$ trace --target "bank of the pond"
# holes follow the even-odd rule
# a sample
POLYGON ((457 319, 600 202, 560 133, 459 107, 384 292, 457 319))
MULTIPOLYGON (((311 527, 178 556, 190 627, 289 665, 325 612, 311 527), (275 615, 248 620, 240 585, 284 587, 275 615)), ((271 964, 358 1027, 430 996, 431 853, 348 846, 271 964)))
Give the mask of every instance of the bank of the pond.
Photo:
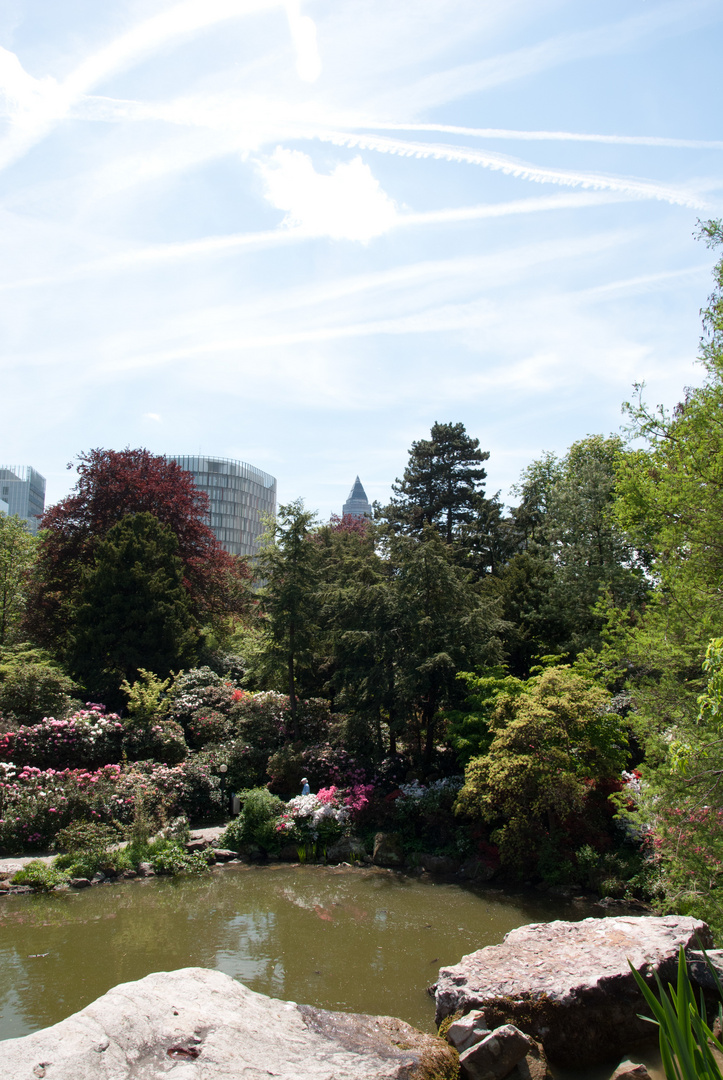
POLYGON ((235 864, 197 878, 156 878, 92 889, 27 896, 7 896, 0 908, 0 1038, 14 1037, 47 1026, 73 1013, 119 983, 138 979, 152 972, 190 966, 217 968, 264 994, 332 1009, 398 1016, 425 1031, 434 1031, 434 1006, 426 991, 439 968, 486 944, 499 943, 508 931, 527 922, 584 918, 595 910, 536 895, 510 895, 473 885, 428 880, 383 869, 276 865, 258 866, 235 864))

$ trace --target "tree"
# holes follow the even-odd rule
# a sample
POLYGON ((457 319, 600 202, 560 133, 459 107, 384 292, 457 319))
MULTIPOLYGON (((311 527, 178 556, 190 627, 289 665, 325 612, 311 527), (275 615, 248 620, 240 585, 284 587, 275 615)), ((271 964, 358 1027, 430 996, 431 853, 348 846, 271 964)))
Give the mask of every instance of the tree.
POLYGON ((426 525, 420 538, 393 535, 389 540, 388 557, 392 568, 397 619, 395 661, 396 691, 411 721, 416 722, 418 734, 425 733, 422 763, 425 771, 429 769, 436 742, 440 711, 461 695, 456 673, 499 660, 501 655, 499 633, 501 626, 494 603, 480 598, 470 575, 456 566, 452 552, 430 525, 426 525))
POLYGON ((623 449, 620 438, 595 435, 574 443, 562 460, 548 453, 525 470, 517 493, 523 497, 513 513, 522 547, 488 584, 488 592, 502 600, 502 614, 511 625, 506 640, 514 672, 527 675, 535 657, 550 654, 573 658, 586 648, 599 648, 606 617, 598 605, 604 598, 609 606, 625 610, 640 610, 649 591, 645 555, 614 514, 617 481, 616 466, 623 449))
POLYGON ((315 521, 315 514, 304 509, 302 499, 279 507, 276 521, 270 524, 257 561, 258 573, 264 584, 260 594, 262 608, 267 618, 266 632, 271 654, 281 660, 286 672, 286 684, 289 696, 294 742, 299 739, 297 687, 297 668, 310 660, 318 633, 316 592, 318 587, 318 546, 312 541, 311 529, 315 521))
POLYGON ((430 439, 413 442, 408 463, 401 480, 397 479, 392 488, 395 495, 385 513, 389 521, 397 524, 404 531, 414 534, 420 533, 425 524, 435 527, 448 544, 458 537, 464 525, 471 525, 483 499, 483 482, 487 474, 480 464, 489 458, 489 452, 479 450, 479 440, 468 437, 463 423, 435 423, 431 428, 430 439))
POLYGON ((11 517, 0 514, 0 648, 16 640, 25 609, 30 573, 36 557, 37 541, 28 531, 24 521, 16 516, 11 517))
POLYGON ((79 456, 78 480, 72 494, 45 512, 39 554, 29 604, 27 625, 34 639, 62 654, 71 628, 70 609, 85 568, 93 567, 97 546, 104 541, 110 529, 129 514, 150 513, 176 537, 183 573, 183 587, 188 595, 195 619, 218 624, 229 614, 242 613, 247 606, 249 571, 244 560, 227 555, 206 523, 208 497, 194 486, 192 477, 172 461, 143 449, 118 451, 95 449, 79 456))
MULTIPOLYGON (((650 408, 643 402, 643 386, 637 387, 637 398, 627 405, 630 441, 644 439, 645 445, 621 454, 618 465, 616 516, 622 527, 631 533, 640 547, 649 549, 651 596, 642 617, 616 637, 619 662, 630 672, 636 715, 655 733, 697 714, 697 696, 702 692, 701 667, 709 640, 719 635, 723 619, 723 391, 723 258, 714 267, 715 287, 704 312, 700 362, 706 374, 702 386, 686 390, 684 400, 671 411, 650 408)), ((703 225, 701 233, 711 246, 723 244, 723 222, 715 221, 703 225)))
POLYGON ((95 545, 93 565, 83 567, 77 599, 72 606, 72 634, 67 658, 72 671, 86 686, 108 704, 118 704, 118 688, 123 680, 135 681, 142 669, 162 677, 193 662, 198 634, 190 598, 183 582, 183 565, 178 553, 178 542, 172 530, 148 512, 127 515, 109 529, 104 539, 95 545))
POLYGON ((618 715, 606 710, 609 695, 566 667, 557 667, 529 680, 522 692, 500 695, 490 723, 494 736, 487 755, 472 759, 465 772, 465 784, 458 797, 458 810, 466 816, 497 824, 491 838, 499 845, 502 860, 511 866, 528 866, 533 853, 539 851, 543 840, 563 832, 568 818, 583 811, 588 791, 586 781, 617 776, 626 761, 626 740, 618 715))

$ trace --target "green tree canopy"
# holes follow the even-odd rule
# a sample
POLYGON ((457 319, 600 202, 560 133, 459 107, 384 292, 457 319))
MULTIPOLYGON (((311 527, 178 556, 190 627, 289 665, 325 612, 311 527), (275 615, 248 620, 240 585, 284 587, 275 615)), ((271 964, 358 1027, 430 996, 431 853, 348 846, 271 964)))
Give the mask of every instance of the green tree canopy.
POLYGON ((37 539, 29 533, 25 522, 17 516, 7 516, 0 513, 0 648, 18 640, 25 609, 31 570, 37 556, 37 539))
POLYGON ((498 844, 503 861, 514 866, 528 866, 545 837, 552 837, 564 827, 566 819, 582 810, 588 790, 585 781, 617 776, 626 761, 626 740, 619 717, 606 709, 610 695, 566 667, 551 668, 529 680, 521 693, 500 695, 490 723, 494 738, 486 755, 472 759, 466 770, 465 783, 458 797, 458 811, 469 817, 480 818, 497 826, 491 837, 498 844))
POLYGON ((298 668, 311 663, 319 635, 318 617, 319 549, 312 536, 315 514, 305 510, 302 499, 279 507, 276 520, 270 524, 257 560, 257 571, 264 583, 260 596, 263 611, 266 617, 265 630, 268 663, 278 662, 285 672, 285 682, 289 696, 294 741, 299 739, 297 681, 298 668))
POLYGON ((479 450, 479 440, 469 437, 462 423, 436 423, 431 428, 430 438, 413 442, 404 476, 392 485, 394 495, 385 512, 387 519, 401 527, 405 532, 418 533, 427 525, 435 527, 446 542, 450 543, 459 536, 463 525, 471 525, 480 507, 484 491, 483 483, 487 475, 481 464, 489 458, 489 452, 479 450))
POLYGON ((108 704, 119 704, 119 686, 123 679, 134 682, 143 668, 163 677, 193 661, 198 634, 188 594, 183 582, 184 573, 174 532, 148 512, 128 515, 109 529, 104 539, 96 545, 93 564, 83 569, 79 591, 71 612, 72 619, 69 664, 73 672, 88 688, 108 704))

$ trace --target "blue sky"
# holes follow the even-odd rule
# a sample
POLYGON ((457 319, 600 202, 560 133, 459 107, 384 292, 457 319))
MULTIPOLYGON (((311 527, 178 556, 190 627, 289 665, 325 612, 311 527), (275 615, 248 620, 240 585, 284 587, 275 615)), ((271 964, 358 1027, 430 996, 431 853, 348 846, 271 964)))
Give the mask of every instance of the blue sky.
POLYGON ((300 496, 324 517, 340 508, 358 472, 370 498, 386 501, 412 441, 426 436, 433 421, 462 421, 490 452, 488 490, 507 492, 529 460, 592 433, 617 431, 633 382, 646 381, 649 401, 671 404, 702 375, 694 362, 714 255, 693 237, 698 219, 723 215, 723 136, 720 107, 723 6, 716 0, 187 0, 4 0, 0 14, 0 324, 0 461, 32 464, 48 478, 48 503, 66 495, 75 478, 64 465, 88 447, 146 446, 153 451, 239 457, 277 476, 281 502, 300 496))

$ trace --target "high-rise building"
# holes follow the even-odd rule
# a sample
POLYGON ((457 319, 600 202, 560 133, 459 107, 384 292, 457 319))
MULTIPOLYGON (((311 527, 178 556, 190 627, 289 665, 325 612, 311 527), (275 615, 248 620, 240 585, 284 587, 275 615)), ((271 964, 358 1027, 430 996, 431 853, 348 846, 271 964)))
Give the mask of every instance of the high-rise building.
POLYGON ((0 498, 8 507, 7 513, 11 516, 16 515, 26 521, 29 530, 33 535, 37 534, 40 519, 44 513, 46 481, 35 469, 29 466, 0 466, 0 498))
POLYGON ((230 553, 236 555, 257 555, 259 539, 264 529, 263 518, 276 514, 276 478, 242 461, 201 456, 166 455, 168 459, 177 462, 182 469, 191 473, 197 487, 208 495, 210 503, 209 525, 221 545, 230 553))
POLYGON ((347 500, 344 504, 343 509, 343 515, 355 517, 359 518, 372 516, 371 507, 364 489, 358 476, 357 476, 351 490, 347 500))

